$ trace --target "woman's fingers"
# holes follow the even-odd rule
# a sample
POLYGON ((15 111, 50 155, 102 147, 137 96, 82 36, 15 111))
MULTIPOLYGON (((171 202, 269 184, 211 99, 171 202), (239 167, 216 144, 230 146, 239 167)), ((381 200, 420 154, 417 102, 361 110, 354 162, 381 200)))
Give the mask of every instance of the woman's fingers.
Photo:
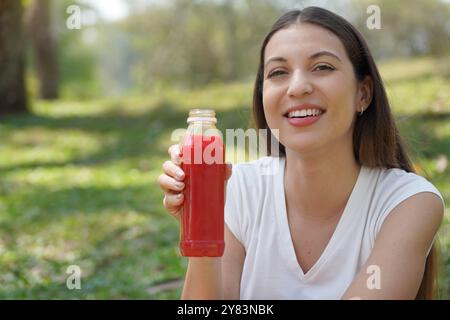
POLYGON ((185 175, 181 167, 180 149, 178 144, 169 147, 168 152, 170 156, 171 160, 165 161, 162 166, 163 172, 165 172, 158 177, 158 182, 161 188, 164 192, 163 204, 166 210, 179 221, 183 208, 184 195, 182 191, 185 187, 184 180, 185 175))
POLYGON ((180 146, 177 144, 173 145, 171 145, 168 150, 168 152, 171 158, 171 161, 175 164, 179 166, 181 165, 181 155, 180 146))
MULTIPOLYGON (((181 160, 180 148, 178 144, 169 147, 168 152, 171 158, 171 159, 164 162, 162 166, 164 173, 158 177, 158 182, 161 188, 164 192, 163 204, 167 211, 176 218, 179 219, 182 214, 184 197, 183 192, 185 185, 183 181, 186 176, 181 168, 182 158, 181 160)), ((232 164, 226 162, 225 181, 225 197, 226 195, 226 184, 232 173, 232 164)))
POLYGON ((180 181, 183 181, 185 175, 182 169, 171 161, 169 160, 168 160, 164 162, 162 167, 164 172, 164 173, 173 178, 180 181))
POLYGON ((183 208, 182 204, 184 199, 182 193, 176 194, 174 194, 166 193, 163 199, 163 204, 168 213, 178 220, 180 220, 183 208))
POLYGON ((164 200, 163 198, 163 203, 165 207, 168 211, 172 213, 179 210, 180 209, 183 202, 183 193, 173 194, 169 193, 165 193, 164 200))
POLYGON ((158 178, 158 182, 161 189, 165 192, 169 192, 180 193, 184 189, 185 185, 182 181, 179 181, 175 179, 167 174, 161 174, 158 178))

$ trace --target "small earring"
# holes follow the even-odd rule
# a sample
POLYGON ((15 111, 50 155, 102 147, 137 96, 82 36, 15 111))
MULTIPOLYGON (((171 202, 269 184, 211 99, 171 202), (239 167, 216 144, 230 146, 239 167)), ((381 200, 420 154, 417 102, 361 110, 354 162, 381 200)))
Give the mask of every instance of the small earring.
POLYGON ((360 112, 360 116, 362 116, 364 111, 364 108, 362 108, 360 112))

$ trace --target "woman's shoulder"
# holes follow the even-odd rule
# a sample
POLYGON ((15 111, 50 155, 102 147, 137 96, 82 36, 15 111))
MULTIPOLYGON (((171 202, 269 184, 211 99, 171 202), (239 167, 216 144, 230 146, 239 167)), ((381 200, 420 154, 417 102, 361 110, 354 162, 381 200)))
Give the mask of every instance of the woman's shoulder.
POLYGON ((274 192, 274 188, 279 184, 282 177, 282 172, 284 172, 284 159, 275 157, 266 157, 268 156, 244 163, 233 164, 232 174, 229 180, 227 189, 235 198, 248 199, 253 199, 252 203, 257 204, 259 200, 263 199, 274 192))
POLYGON ((420 191, 431 191, 439 194, 439 192, 433 184, 426 178, 416 173, 407 171, 399 168, 378 168, 379 176, 378 174, 377 189, 381 192, 386 193, 408 189, 409 190, 414 189, 420 191))
POLYGON ((372 168, 375 177, 373 186, 372 201, 373 214, 382 220, 388 214, 400 203, 412 196, 422 192, 429 192, 434 194, 444 202, 442 195, 434 185, 427 179, 421 175, 398 168, 372 168))
POLYGON ((367 203, 368 207, 368 217, 369 233, 372 245, 375 239, 388 215, 401 203, 415 195, 424 192, 429 192, 435 194, 444 203, 443 197, 435 186, 426 178, 416 173, 407 171, 399 168, 369 168, 372 174, 372 178, 370 198, 367 203))
POLYGON ((232 173, 227 185, 227 194, 225 210, 225 220, 229 228, 240 242, 247 247, 250 240, 253 228, 268 209, 275 193, 276 188, 282 185, 279 180, 284 167, 284 162, 283 158, 269 157, 262 157, 258 159, 243 163, 233 164, 232 173))

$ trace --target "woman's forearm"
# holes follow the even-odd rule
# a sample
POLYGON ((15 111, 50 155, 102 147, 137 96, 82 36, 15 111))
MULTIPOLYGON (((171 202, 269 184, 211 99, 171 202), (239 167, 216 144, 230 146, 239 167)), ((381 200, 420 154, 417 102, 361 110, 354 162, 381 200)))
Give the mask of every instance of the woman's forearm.
POLYGON ((183 289, 181 299, 185 300, 192 299, 209 299, 214 300, 223 299, 222 271, 221 270, 221 258, 198 257, 191 257, 189 260, 183 289))

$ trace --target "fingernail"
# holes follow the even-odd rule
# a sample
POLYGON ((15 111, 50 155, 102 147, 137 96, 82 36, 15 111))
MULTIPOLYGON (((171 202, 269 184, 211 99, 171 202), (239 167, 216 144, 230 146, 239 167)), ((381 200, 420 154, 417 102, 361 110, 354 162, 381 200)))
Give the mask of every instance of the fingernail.
POLYGON ((184 187, 184 183, 179 182, 175 185, 180 189, 183 189, 184 187))
POLYGON ((176 196, 178 199, 182 198, 183 194, 181 193, 176 196))
POLYGON ((182 178, 184 176, 184 172, 182 171, 177 171, 177 176, 178 178, 182 178))

